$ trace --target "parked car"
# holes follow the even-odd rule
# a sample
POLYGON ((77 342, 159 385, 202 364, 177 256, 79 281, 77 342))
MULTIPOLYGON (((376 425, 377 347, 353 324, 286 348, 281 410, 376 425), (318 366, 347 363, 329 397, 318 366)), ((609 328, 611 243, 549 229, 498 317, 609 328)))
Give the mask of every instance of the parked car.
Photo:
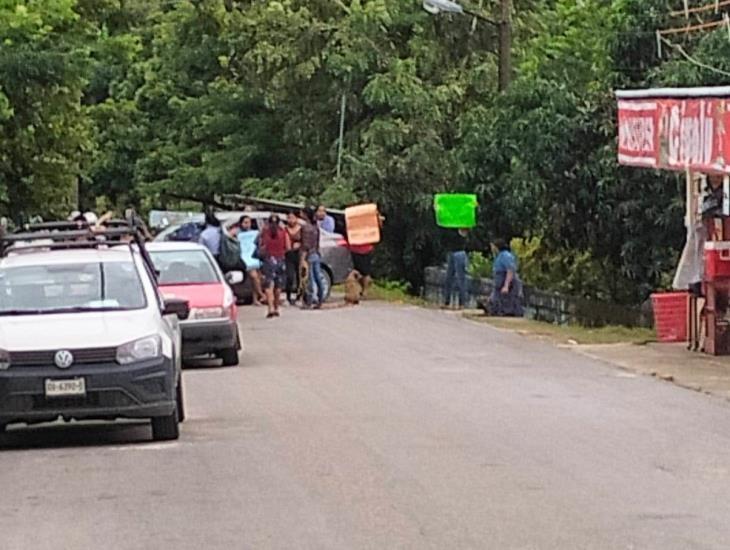
MULTIPOLYGON (((329 297, 333 285, 343 283, 352 269, 352 261, 347 242, 343 236, 337 233, 332 233, 321 231, 320 242, 325 288, 325 297, 329 297)), ((167 227, 156 236, 155 242, 180 241, 197 241, 203 228, 201 219, 167 227)), ((264 221, 270 217, 271 212, 262 211, 248 212, 237 211, 239 212, 217 212, 216 217, 225 225, 229 225, 239 220, 241 216, 246 215, 251 217, 258 227, 262 226, 264 221)), ((253 293, 250 279, 246 277, 243 283, 237 284, 232 287, 238 303, 249 304, 253 302, 253 293)))
POLYGON ((238 314, 235 297, 229 285, 243 282, 243 274, 239 272, 231 272, 224 276, 210 252, 205 247, 195 243, 175 242, 157 242, 146 245, 158 273, 160 288, 163 296, 186 299, 190 306, 190 313, 188 318, 180 323, 182 332, 182 353, 183 359, 206 355, 212 355, 221 359, 224 366, 234 366, 239 364, 239 352, 242 346, 237 321, 238 314))
POLYGON ((188 304, 181 300, 163 300, 157 286, 153 268, 141 242, 113 247, 92 232, 55 230, 9 235, 1 240, 3 254, 0 263, 0 430, 15 422, 33 423, 57 420, 85 419, 150 418, 154 440, 177 439, 184 411, 181 365, 181 337, 179 321, 188 315, 188 304))

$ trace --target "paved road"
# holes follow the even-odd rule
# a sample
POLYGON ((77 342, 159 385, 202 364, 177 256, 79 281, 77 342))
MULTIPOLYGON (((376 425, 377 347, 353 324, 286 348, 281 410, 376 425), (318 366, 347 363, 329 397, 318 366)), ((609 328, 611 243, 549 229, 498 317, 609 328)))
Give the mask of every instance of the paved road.
POLYGON ((179 442, 164 444, 145 443, 150 435, 146 426, 97 426, 13 431, 0 441, 0 549, 36 549, 383 549, 726 549, 730 544, 730 408, 726 402, 648 378, 634 377, 572 354, 434 311, 370 305, 362 308, 315 312, 287 311, 280 320, 263 321, 261 309, 246 309, 241 320, 247 349, 241 369, 196 369, 185 373, 189 415, 179 442))

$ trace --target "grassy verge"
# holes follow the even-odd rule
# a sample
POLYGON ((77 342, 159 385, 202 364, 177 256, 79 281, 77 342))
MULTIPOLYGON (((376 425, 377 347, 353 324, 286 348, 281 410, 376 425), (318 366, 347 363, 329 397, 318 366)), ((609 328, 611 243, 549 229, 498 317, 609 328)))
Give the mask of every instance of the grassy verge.
MULTIPOLYGON (((374 281, 369 289, 368 300, 377 300, 397 304, 404 304, 424 306, 429 306, 428 302, 419 297, 409 293, 409 287, 407 283, 388 281, 374 281)), ((333 286, 333 292, 344 293, 344 285, 343 284, 333 286)))
POLYGON ((426 306, 427 302, 421 298, 413 295, 408 292, 408 286, 403 283, 386 282, 380 281, 375 281, 371 287, 369 293, 369 298, 372 299, 395 303, 426 306))
POLYGON ((476 314, 467 313, 465 316, 475 321, 482 322, 498 328, 510 330, 524 335, 546 338, 564 344, 580 345, 630 343, 635 344, 645 344, 656 340, 655 330, 644 328, 632 328, 617 326, 610 326, 599 328, 588 328, 575 325, 563 326, 525 319, 499 318, 492 318, 476 314))

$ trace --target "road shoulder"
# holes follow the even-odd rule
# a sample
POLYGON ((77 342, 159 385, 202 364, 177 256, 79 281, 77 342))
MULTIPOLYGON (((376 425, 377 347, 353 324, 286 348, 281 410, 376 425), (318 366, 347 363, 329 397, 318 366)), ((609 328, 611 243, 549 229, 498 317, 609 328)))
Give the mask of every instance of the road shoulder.
POLYGON ((730 400, 730 358, 714 357, 687 350, 686 344, 662 344, 645 341, 645 331, 609 331, 597 336, 589 332, 567 332, 547 323, 527 322, 520 320, 492 319, 468 312, 463 316, 473 322, 487 325, 496 330, 511 332, 527 338, 540 340, 550 344, 611 365, 626 371, 627 375, 640 375, 654 377, 685 388, 730 400))

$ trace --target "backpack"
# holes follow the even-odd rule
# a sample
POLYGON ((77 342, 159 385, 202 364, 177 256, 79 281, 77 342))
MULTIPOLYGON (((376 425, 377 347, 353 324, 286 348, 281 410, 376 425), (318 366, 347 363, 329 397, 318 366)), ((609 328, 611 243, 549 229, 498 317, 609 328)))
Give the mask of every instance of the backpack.
POLYGON ((237 269, 241 264, 241 250, 239 241, 228 235, 225 231, 221 230, 221 236, 219 260, 221 268, 225 271, 231 271, 237 269))

